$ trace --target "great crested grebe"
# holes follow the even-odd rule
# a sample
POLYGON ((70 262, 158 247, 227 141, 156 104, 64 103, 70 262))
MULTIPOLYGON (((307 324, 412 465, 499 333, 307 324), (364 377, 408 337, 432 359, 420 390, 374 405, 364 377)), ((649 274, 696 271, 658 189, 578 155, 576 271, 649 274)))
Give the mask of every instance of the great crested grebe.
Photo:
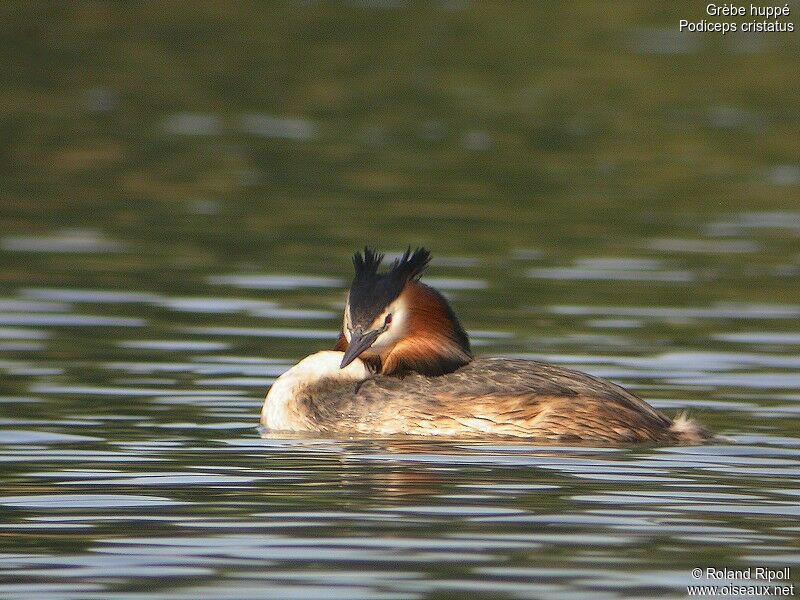
POLYGON ((272 430, 377 434, 514 436, 550 442, 655 443, 698 443, 715 437, 710 431, 682 415, 671 421, 635 395, 614 384, 577 371, 535 361, 495 358, 473 359, 467 335, 444 296, 418 280, 431 258, 425 248, 405 252, 386 273, 377 272, 384 256, 367 248, 353 256, 355 275, 347 298, 341 332, 334 351, 324 351, 308 356, 278 378, 267 395, 261 415, 262 424, 272 430))

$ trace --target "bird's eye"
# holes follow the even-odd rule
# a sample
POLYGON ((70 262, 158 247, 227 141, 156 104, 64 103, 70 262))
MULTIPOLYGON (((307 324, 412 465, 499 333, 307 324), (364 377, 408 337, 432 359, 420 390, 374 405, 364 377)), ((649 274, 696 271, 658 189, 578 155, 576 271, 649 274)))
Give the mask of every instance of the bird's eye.
POLYGON ((388 314, 385 319, 384 325, 389 325, 392 321, 392 314, 388 314))

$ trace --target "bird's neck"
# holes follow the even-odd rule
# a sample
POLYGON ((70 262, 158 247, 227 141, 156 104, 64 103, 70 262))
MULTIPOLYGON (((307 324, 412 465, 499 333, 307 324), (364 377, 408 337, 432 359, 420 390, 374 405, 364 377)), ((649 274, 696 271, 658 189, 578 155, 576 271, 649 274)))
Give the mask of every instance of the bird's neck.
POLYGON ((451 372, 468 363, 472 358, 468 336, 444 297, 432 288, 415 281, 407 284, 402 293, 403 298, 408 309, 407 329, 401 340, 380 356, 380 372, 387 375, 415 372, 425 375, 434 376, 451 372))
POLYGON ((370 371, 360 359, 356 359, 344 369, 340 368, 343 353, 334 351, 322 351, 307 357, 281 375, 271 386, 262 409, 261 423, 270 429, 299 431, 311 428, 306 408, 301 401, 305 391, 324 380, 341 381, 362 381, 370 376, 370 371))

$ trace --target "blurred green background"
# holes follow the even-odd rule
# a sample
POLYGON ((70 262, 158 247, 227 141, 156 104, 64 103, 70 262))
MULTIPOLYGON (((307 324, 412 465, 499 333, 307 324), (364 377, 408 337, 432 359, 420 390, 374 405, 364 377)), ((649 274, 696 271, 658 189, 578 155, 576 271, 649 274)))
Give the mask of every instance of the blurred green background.
POLYGON ((247 584, 254 598, 287 596, 285 574, 319 586, 306 593, 336 597, 402 597, 459 598, 493 591, 554 597, 682 596, 692 566, 797 565, 796 516, 800 380, 800 2, 790 1, 794 34, 680 34, 679 19, 706 20, 705 2, 606 1, 534 2, 365 0, 269 2, 55 2, 0 1, 0 370, 0 457, 7 482, 0 503, 5 543, 0 588, 19 600, 54 596, 30 581, 61 582, 69 598, 144 590, 171 598, 234 597, 247 584), (479 355, 518 355, 571 366, 619 382, 671 415, 686 409, 714 431, 737 436, 737 446, 580 453, 455 443, 257 441, 258 412, 272 378, 303 356, 335 344, 354 251, 367 242, 389 252, 426 244, 436 257, 424 279, 449 296, 479 355), (351 581, 379 592, 360 595, 337 586, 351 581))
MULTIPOLYGON (((366 242, 393 250, 424 243, 437 253, 492 257, 535 247, 558 264, 579 256, 641 254, 640 239, 693 236, 718 215, 796 208, 800 194, 800 39, 797 34, 679 34, 678 19, 707 19, 702 2, 411 2, 366 0, 345 2, 6 2, 0 5, 0 48, 6 79, 0 90, 0 202, 3 231, 37 235, 65 228, 90 228, 137 246, 124 265, 129 274, 159 269, 170 284, 179 285, 182 269, 235 264, 347 274, 349 253, 366 242)), ((777 257, 800 251, 800 246, 778 231, 777 257)), ((75 265, 64 279, 80 280, 75 265)), ((38 265, 40 272, 54 270, 50 262, 38 265)), ((791 1, 793 23, 800 6, 791 1)), ((25 276, 18 269, 7 281, 25 276)))

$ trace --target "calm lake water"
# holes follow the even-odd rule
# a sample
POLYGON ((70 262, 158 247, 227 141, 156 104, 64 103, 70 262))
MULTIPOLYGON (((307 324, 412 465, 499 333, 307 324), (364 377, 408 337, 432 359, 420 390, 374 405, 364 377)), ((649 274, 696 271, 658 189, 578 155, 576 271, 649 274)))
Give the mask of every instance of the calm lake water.
POLYGON ((794 581, 800 571, 800 140, 798 36, 681 36, 674 32, 678 18, 703 18, 693 2, 664 6, 538 3, 512 10, 459 1, 407 6, 402 2, 292 2, 231 13, 224 3, 187 7, 178 15, 159 5, 9 3, 0 8, 0 49, 13 67, 0 101, 0 596, 14 600, 68 599, 431 598, 577 598, 686 597, 686 585, 727 582, 693 578, 693 568, 789 568, 794 581), (425 280, 450 297, 479 354, 538 358, 619 381, 671 416, 684 409, 732 442, 695 447, 571 448, 519 442, 286 436, 259 430, 259 408, 272 381, 299 358, 335 343, 353 251, 367 242, 393 253, 424 243, 436 256, 425 280))

